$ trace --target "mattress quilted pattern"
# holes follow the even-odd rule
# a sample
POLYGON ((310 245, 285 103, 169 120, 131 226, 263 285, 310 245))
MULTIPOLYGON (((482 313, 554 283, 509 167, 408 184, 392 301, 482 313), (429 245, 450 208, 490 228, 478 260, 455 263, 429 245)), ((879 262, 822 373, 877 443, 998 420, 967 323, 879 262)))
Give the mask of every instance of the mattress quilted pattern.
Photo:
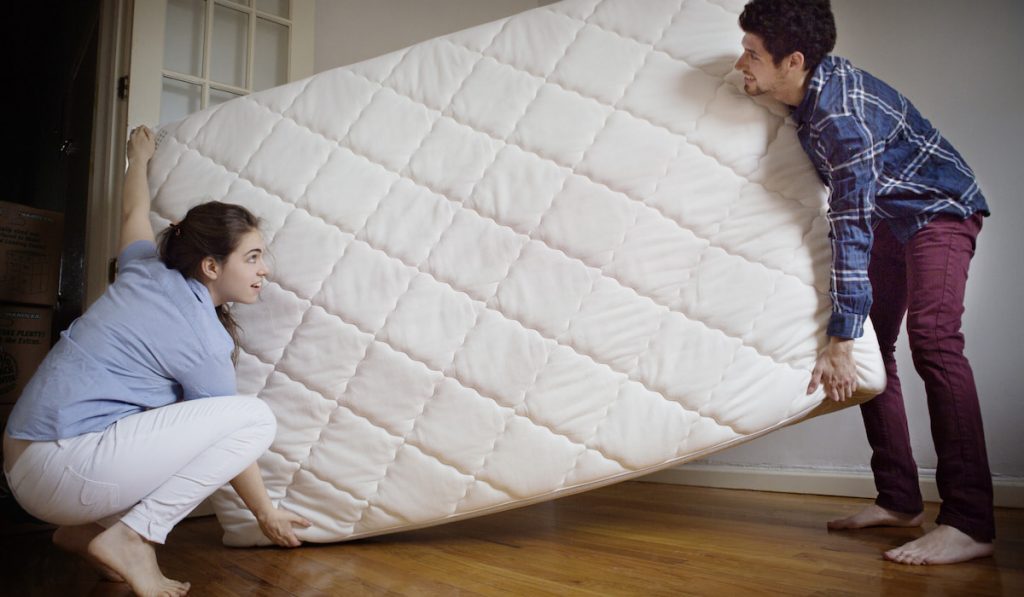
MULTIPOLYGON (((272 500, 314 522, 300 537, 313 542, 337 541, 430 525, 557 497, 678 464, 821 412, 822 394, 804 394, 830 312, 825 191, 803 153, 783 107, 746 97, 730 68, 739 51, 738 0, 569 0, 217 106, 164 128, 150 171, 156 226, 180 219, 193 204, 213 199, 244 204, 261 216, 274 270, 258 304, 234 308, 244 333, 238 367, 240 392, 258 394, 278 418, 277 438, 260 463, 272 500)), ((224 488, 214 502, 228 545, 267 543, 236 494, 224 488)), ((871 330, 856 344, 864 399, 884 387, 884 373, 871 330)))

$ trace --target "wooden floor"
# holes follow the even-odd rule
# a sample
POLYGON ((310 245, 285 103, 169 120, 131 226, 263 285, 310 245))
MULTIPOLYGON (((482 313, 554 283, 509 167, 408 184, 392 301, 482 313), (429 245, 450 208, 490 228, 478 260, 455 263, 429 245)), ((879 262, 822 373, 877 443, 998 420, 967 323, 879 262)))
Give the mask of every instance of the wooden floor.
MULTIPOLYGON (((1024 595, 1024 510, 997 511, 998 538, 995 557, 955 566, 909 567, 882 561, 881 552, 922 534, 921 529, 879 529, 829 534, 823 525, 827 518, 857 510, 866 500, 699 488, 630 482, 523 509, 424 530, 341 544, 305 546, 297 549, 229 549, 220 545, 220 529, 212 517, 187 520, 177 527, 158 555, 167 576, 192 582, 192 595, 699 595, 1024 595)), ((125 585, 100 581, 88 566, 50 546, 48 532, 0 535, 0 595, 128 595, 125 585)), ((933 519, 936 506, 928 505, 933 519)))

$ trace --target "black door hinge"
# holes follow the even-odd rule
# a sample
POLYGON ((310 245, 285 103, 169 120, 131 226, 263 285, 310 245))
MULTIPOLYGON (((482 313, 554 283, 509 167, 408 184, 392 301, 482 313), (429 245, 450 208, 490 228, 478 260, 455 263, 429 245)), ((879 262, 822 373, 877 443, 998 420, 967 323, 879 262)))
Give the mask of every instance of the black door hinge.
POLYGON ((117 94, 119 99, 127 99, 129 91, 129 76, 125 75, 118 79, 117 88, 117 94))

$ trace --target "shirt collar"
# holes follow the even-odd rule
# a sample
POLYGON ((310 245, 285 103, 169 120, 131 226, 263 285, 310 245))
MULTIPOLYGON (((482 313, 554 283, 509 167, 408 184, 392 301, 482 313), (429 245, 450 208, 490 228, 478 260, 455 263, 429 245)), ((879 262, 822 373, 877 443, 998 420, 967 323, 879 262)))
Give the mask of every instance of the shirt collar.
POLYGON ((201 282, 194 278, 187 277, 186 280, 188 286, 200 304, 212 304, 212 299, 208 288, 201 282))
POLYGON ((835 70, 840 59, 834 56, 828 55, 822 61, 816 68, 804 97, 800 104, 792 110, 792 116, 798 125, 809 121, 814 109, 818 102, 822 89, 835 70))

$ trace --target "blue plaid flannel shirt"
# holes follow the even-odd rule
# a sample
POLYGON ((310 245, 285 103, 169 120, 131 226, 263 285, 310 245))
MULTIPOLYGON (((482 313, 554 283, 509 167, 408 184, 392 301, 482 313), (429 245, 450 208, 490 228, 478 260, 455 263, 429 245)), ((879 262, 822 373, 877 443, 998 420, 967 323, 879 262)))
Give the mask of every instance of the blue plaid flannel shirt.
POLYGON ((990 213, 972 171, 960 155, 906 98, 885 83, 836 56, 827 56, 815 71, 803 101, 793 112, 801 144, 830 191, 827 216, 832 253, 830 293, 833 309, 826 334, 842 338, 860 338, 872 301, 868 270, 874 227, 884 219, 896 237, 903 243, 940 213, 966 218, 976 212, 990 213))

